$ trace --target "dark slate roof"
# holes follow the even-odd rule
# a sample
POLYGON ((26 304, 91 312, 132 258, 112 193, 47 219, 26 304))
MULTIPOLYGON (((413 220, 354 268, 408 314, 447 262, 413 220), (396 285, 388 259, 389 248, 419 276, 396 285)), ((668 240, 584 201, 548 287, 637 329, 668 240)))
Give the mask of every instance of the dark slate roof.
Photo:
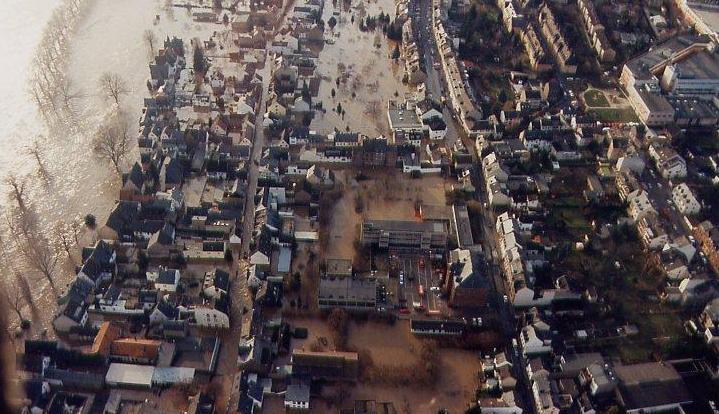
POLYGON ((308 403, 310 398, 310 389, 309 385, 305 384, 292 384, 287 387, 285 398, 286 401, 299 402, 304 402, 308 403))
POLYGON ((263 388, 260 384, 256 383, 252 383, 249 387, 247 391, 248 396, 256 400, 257 401, 262 402, 263 400, 264 392, 263 388))
POLYGON ((335 143, 340 142, 346 142, 353 143, 358 142, 359 138, 359 134, 357 133, 336 133, 335 136, 335 140, 334 138, 335 143))
POLYGON ((216 269, 214 275, 214 286, 225 291, 229 291, 229 273, 221 269, 216 269))
POLYGON ((144 174, 140 165, 137 161, 135 163, 127 175, 125 182, 129 181, 133 183, 137 188, 141 189, 143 185, 145 178, 144 174))
POLYGON ((383 139, 367 139, 369 140, 364 140, 362 146, 365 151, 372 152, 378 152, 383 153, 387 151, 388 147, 387 141, 383 139))
POLYGON ((76 278, 71 284, 67 296, 68 300, 73 301, 83 301, 86 297, 92 293, 94 288, 93 284, 85 279, 80 278, 76 278))
POLYGON ((66 316, 75 322, 80 323, 83 316, 85 312, 84 304, 82 301, 78 301, 72 298, 66 305, 62 313, 62 314, 66 316))
POLYGON ((246 395, 246 393, 242 393, 238 405, 238 410, 240 414, 254 414, 254 403, 251 398, 246 395))
POLYGON ((157 303, 158 299, 158 292, 154 290, 140 290, 138 294, 138 301, 141 303, 157 303))
POLYGON ((178 311, 174 304, 163 300, 157 304, 156 309, 160 312, 166 317, 171 320, 176 318, 178 315, 178 311))
POLYGON ((168 164, 166 168, 165 175, 165 182, 168 184, 181 184, 183 180, 184 176, 184 169, 181 162, 176 158, 172 158, 168 164))
POLYGON ((166 223, 159 233, 158 240, 159 243, 165 245, 170 245, 174 244, 175 227, 172 224, 166 223))
POLYGON ((140 203, 131 201, 119 201, 116 205, 107 220, 106 225, 120 235, 127 231, 131 225, 139 215, 140 209, 140 203))
POLYGON ((176 270, 174 269, 168 269, 164 270, 160 270, 158 274, 157 282, 165 284, 175 283, 176 270))

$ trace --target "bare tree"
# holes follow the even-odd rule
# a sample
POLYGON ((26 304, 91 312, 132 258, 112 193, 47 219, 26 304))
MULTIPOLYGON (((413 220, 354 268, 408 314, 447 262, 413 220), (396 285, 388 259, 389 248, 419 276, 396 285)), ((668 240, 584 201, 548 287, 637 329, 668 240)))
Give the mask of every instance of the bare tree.
POLYGON ((144 41, 147 45, 149 49, 151 54, 154 55, 155 53, 155 44, 157 40, 157 39, 156 35, 154 31, 150 29, 147 29, 143 34, 143 39, 144 41))
POLYGON ((121 97, 129 92, 124 79, 119 74, 111 72, 105 72, 99 79, 99 90, 108 98, 114 100, 115 104, 119 106, 119 102, 121 97))
POLYGON ((122 113, 118 111, 113 114, 101 125, 96 134, 94 140, 94 151, 99 158, 110 161, 119 176, 122 172, 121 167, 122 163, 132 148, 127 124, 122 113))
POLYGON ((75 267, 76 264, 73 255, 73 250, 75 245, 73 242, 74 237, 71 233, 74 229, 71 224, 69 224, 63 221, 59 221, 55 226, 55 230, 57 237, 60 246, 66 254, 68 258, 75 267))
POLYGON ((38 168, 38 172, 42 178, 47 179, 51 178, 45 166, 44 159, 44 152, 42 146, 40 137, 36 137, 30 145, 26 149, 26 153, 35 159, 38 168))
POLYGON ((21 244, 21 251, 25 259, 28 266, 39 273, 50 283, 51 287, 55 290, 55 282, 54 280, 60 258, 60 256, 55 248, 47 238, 38 232, 29 234, 21 244))
POLYGON ((23 212, 27 211, 26 196, 25 197, 26 184, 26 180, 23 178, 19 178, 12 173, 6 177, 5 182, 10 188, 8 195, 10 199, 15 201, 19 209, 23 212))
POLYGON ((16 313, 19 323, 29 318, 25 316, 23 311, 25 306, 33 307, 33 300, 31 291, 27 280, 16 272, 13 277, 9 279, 9 275, 5 275, 6 278, 2 284, 2 292, 0 292, 0 298, 6 305, 10 309, 16 313))
POLYGON ((63 105, 65 109, 71 109, 74 101, 82 96, 81 92, 75 89, 75 88, 71 81, 67 77, 58 84, 58 92, 62 101, 63 105))

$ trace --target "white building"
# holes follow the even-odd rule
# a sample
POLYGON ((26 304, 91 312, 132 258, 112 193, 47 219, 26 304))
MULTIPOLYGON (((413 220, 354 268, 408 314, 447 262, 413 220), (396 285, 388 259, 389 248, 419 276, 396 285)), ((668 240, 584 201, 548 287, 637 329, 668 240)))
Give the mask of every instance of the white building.
POLYGON ((691 215, 698 214, 701 209, 701 205, 691 190, 686 183, 681 183, 672 189, 672 198, 679 212, 684 215, 691 215))

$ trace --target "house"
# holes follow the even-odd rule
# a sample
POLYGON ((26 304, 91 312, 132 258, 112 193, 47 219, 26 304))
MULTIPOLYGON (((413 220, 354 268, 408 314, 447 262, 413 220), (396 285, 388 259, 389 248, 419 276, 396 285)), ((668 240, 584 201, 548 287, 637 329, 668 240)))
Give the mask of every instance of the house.
POLYGON ((654 250, 658 250, 669 242, 669 237, 662 223, 655 212, 640 218, 636 223, 638 233, 643 244, 647 249, 654 250))
POLYGON ((552 351, 551 340, 540 338, 534 326, 529 325, 524 327, 523 327, 519 336, 521 348, 522 348, 523 355, 528 356, 546 354, 550 353, 552 351))
POLYGON ((544 35, 546 42, 556 61, 560 71, 567 74, 574 74, 577 70, 576 58, 571 47, 567 42, 553 13, 549 6, 545 2, 540 6, 538 18, 543 36, 544 35))
POLYGON ((675 186, 672 190, 672 198, 679 212, 684 215, 695 215, 699 213, 701 209, 701 205, 692 191, 685 182, 675 186))
POLYGON ((358 133, 347 133, 337 132, 327 137, 332 141, 333 141, 335 146, 340 147, 357 147, 362 144, 363 136, 358 133))
POLYGON ((619 401, 628 414, 635 414, 651 412, 666 412, 677 409, 692 402, 692 398, 684 381, 675 368, 668 363, 660 362, 650 362, 638 364, 614 366, 614 371, 619 381, 619 401))
POLYGON ((332 188, 335 183, 335 177, 334 172, 330 169, 315 165, 311 165, 313 166, 309 167, 305 176, 307 183, 311 185, 314 188, 319 189, 323 189, 332 188))
POLYGON ((386 138, 376 138, 372 139, 364 139, 361 145, 354 149, 352 160, 354 165, 358 167, 378 168, 383 167, 396 167, 397 161, 397 147, 388 144, 386 138))
POLYGON ((151 326, 159 325, 161 323, 167 321, 175 320, 179 313, 175 305, 168 302, 164 300, 161 300, 150 313, 149 318, 149 322, 151 326))
POLYGON ((203 308, 196 308, 191 311, 192 316, 190 321, 200 328, 215 329, 228 329, 230 326, 229 318, 227 314, 217 309, 203 308))
POLYGON ((148 241, 146 252, 150 258, 168 258, 175 245, 175 237, 176 233, 175 226, 169 223, 165 223, 163 227, 152 235, 148 241))
MULTIPOLYGON (((390 129, 392 132, 395 142, 398 142, 399 136, 409 136, 419 134, 420 138, 422 136, 424 128, 421 120, 417 115, 412 104, 407 102, 403 103, 398 103, 394 101, 389 101, 388 106, 387 113, 390 129)), ((415 145, 414 141, 411 142, 415 145)))
POLYGON ((285 394, 284 402, 285 412, 288 413, 300 413, 309 412, 310 408, 310 386, 306 383, 302 383, 298 384, 292 384, 288 385, 285 394))
POLYGON ((126 199, 132 199, 132 196, 145 193, 147 189, 146 184, 150 183, 149 182, 144 171, 139 163, 135 162, 129 172, 123 175, 123 185, 121 191, 121 198, 126 199))
POLYGON ((83 257, 84 262, 77 275, 78 278, 83 278, 92 283, 98 288, 101 284, 110 282, 117 270, 116 261, 116 253, 113 247, 107 242, 103 240, 99 240, 93 249, 83 249, 83 256, 90 254, 87 258, 83 257))
POLYGON ((321 276, 318 294, 318 302, 320 309, 330 309, 337 307, 348 309, 354 311, 372 311, 376 309, 377 293, 377 280, 373 277, 362 277, 353 275, 351 261, 350 259, 327 259, 324 274, 321 276))
POLYGON ((141 203, 134 201, 128 201, 120 200, 115 206, 108 218, 105 225, 98 230, 98 234, 101 239, 112 240, 125 240, 132 237, 132 226, 139 217, 141 209, 141 203))
POLYGON ((159 291, 159 292, 172 293, 176 292, 179 284, 180 276, 180 271, 177 269, 159 269, 161 270, 147 272, 146 275, 148 281, 154 283, 155 289, 159 291))
POLYGON ((663 177, 667 179, 682 178, 686 177, 687 171, 686 161, 673 149, 667 146, 650 145, 649 150, 649 154, 654 160, 659 171, 663 177))
POLYGON ((470 250, 458 249, 450 251, 448 267, 448 281, 451 281, 449 304, 454 307, 482 307, 486 305, 489 292, 491 291, 491 282, 485 273, 480 268, 479 261, 474 258, 470 250))
POLYGON ((72 299, 67 302, 60 312, 55 318, 52 323, 53 327, 58 334, 68 334, 72 328, 83 326, 86 324, 88 318, 87 305, 85 302, 72 299))
POLYGON ((162 342, 157 340, 129 338, 122 338, 112 341, 109 352, 111 360, 128 363, 147 364, 151 365, 155 363, 159 355, 162 342))
POLYGON ((648 215, 653 213, 656 214, 656 211, 653 206, 647 192, 641 189, 632 192, 627 195, 626 200, 628 203, 628 215, 636 222, 637 222, 648 215))
POLYGON ((270 261, 269 257, 259 250, 255 252, 250 256, 250 266, 257 266, 257 271, 266 271, 270 270, 270 261))

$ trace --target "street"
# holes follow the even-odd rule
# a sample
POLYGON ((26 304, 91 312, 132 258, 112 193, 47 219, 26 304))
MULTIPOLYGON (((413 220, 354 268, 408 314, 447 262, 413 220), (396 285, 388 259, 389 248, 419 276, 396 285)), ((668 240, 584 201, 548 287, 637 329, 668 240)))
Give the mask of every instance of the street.
MULTIPOLYGON (((255 127, 255 135, 252 150, 247 181, 246 203, 245 208, 241 240, 242 240, 242 257, 249 255, 251 241, 254 228, 254 215, 256 206, 254 200, 257 188, 259 163, 265 139, 264 134, 264 129, 260 120, 255 127)), ((258 112, 256 114, 259 119, 264 119, 264 115, 266 111, 266 99, 268 95, 269 85, 273 70, 274 58, 266 53, 266 62, 261 74, 263 83, 262 88, 262 93, 258 112)))

